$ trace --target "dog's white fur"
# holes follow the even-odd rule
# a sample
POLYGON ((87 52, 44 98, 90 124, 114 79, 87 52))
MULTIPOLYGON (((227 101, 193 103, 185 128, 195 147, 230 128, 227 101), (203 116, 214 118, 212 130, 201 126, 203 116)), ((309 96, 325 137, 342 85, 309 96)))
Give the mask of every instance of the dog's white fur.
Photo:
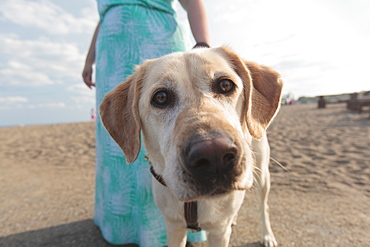
MULTIPOLYGON (((155 171, 163 177, 168 187, 165 187, 153 178, 153 191, 156 203, 165 218, 169 247, 186 246, 186 224, 184 216, 183 207, 185 201, 198 200, 198 221, 201 228, 207 231, 209 247, 228 246, 232 224, 243 201, 244 191, 253 185, 253 169, 255 168, 257 187, 260 194, 262 233, 261 241, 266 246, 278 246, 270 225, 267 201, 270 186, 269 163, 269 147, 266 135, 266 129, 278 111, 283 83, 278 73, 268 67, 245 61, 227 47, 220 47, 211 49, 198 49, 188 52, 171 54, 158 59, 150 60, 138 67, 135 73, 106 96, 100 108, 101 118, 108 132, 124 151, 128 164, 136 159, 140 149, 140 132, 142 132, 146 151, 149 156, 155 171), (205 186, 188 171, 185 151, 194 138, 211 139, 214 132, 229 138, 237 148, 237 158, 228 179, 216 177, 205 186), (170 104, 160 107, 153 103, 153 95, 163 89, 170 97, 170 104), (217 89, 221 80, 231 81, 235 86, 230 93, 225 94, 217 89), (223 193, 214 193, 221 188, 223 193)), ((206 181, 209 174, 204 174, 206 181)))

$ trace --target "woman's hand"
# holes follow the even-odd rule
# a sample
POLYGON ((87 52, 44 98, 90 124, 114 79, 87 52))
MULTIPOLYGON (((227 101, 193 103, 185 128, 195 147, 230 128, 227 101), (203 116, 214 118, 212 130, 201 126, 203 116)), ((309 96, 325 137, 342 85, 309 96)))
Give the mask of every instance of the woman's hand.
POLYGON ((87 86, 91 89, 91 87, 95 87, 95 82, 92 82, 92 74, 93 72, 92 65, 85 64, 82 74, 83 80, 87 86))
POLYGON ((95 82, 92 82, 92 77, 93 69, 92 67, 95 61, 95 55, 96 51, 95 50, 96 40, 99 32, 100 26, 99 22, 95 30, 90 46, 86 59, 84 68, 82 73, 82 77, 85 84, 91 89, 91 87, 95 87, 95 82))

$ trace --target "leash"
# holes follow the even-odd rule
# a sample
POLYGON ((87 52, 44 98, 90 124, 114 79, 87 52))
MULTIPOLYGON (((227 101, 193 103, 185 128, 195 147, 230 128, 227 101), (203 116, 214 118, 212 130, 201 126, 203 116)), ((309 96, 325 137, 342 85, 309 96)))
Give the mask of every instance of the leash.
MULTIPOLYGON (((202 230, 199 226, 198 219, 198 212, 197 201, 193 201, 191 202, 185 202, 184 205, 184 214, 187 226, 187 230, 188 229, 193 232, 198 232, 202 230)), ((150 166, 150 171, 155 179, 161 184, 166 187, 168 187, 167 186, 163 177, 155 172, 153 166, 150 166)), ((145 158, 148 160, 148 157, 145 158)))

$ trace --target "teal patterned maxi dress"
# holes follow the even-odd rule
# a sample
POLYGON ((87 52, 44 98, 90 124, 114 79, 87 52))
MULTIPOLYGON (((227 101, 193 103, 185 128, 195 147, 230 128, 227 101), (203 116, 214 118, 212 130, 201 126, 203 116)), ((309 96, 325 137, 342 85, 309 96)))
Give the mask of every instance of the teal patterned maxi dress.
MULTIPOLYGON (((96 98, 97 110, 105 94, 114 89, 116 85, 124 81, 133 72, 135 65, 141 64, 145 59, 152 59, 176 51, 184 51, 186 47, 184 40, 184 35, 176 20, 173 6, 173 0, 97 0, 100 17, 100 28, 96 46, 96 98)), ((107 133, 98 117, 96 123, 96 185, 95 208, 95 223, 99 226, 103 236, 108 242, 115 244, 135 243, 142 247, 158 247, 166 245, 166 233, 164 220, 159 210, 155 205, 152 193, 151 178, 148 164, 144 157, 145 153, 143 147, 138 158, 133 164, 127 165, 122 151, 107 133)), ((205 232, 188 234, 188 241, 205 241, 205 232)))

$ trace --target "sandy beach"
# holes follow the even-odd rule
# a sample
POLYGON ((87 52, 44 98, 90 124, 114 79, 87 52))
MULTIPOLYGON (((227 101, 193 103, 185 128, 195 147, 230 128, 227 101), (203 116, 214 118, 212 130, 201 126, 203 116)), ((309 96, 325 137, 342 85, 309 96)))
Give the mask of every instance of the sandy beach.
MULTIPOLYGON (((271 221, 275 235, 280 246, 370 246, 370 124, 369 113, 353 114, 347 112, 344 104, 329 104, 326 109, 317 109, 316 105, 299 105, 283 106, 275 120, 268 130, 272 158, 281 164, 271 161, 270 167, 272 184, 269 200, 271 221)), ((95 139, 94 122, 0 128, 0 246, 114 246, 105 242, 93 222, 95 171, 95 139)), ((238 218, 238 224, 233 230, 230 246, 241 247, 259 247, 260 230, 259 215, 256 190, 252 189, 246 192, 246 198, 238 218)))

